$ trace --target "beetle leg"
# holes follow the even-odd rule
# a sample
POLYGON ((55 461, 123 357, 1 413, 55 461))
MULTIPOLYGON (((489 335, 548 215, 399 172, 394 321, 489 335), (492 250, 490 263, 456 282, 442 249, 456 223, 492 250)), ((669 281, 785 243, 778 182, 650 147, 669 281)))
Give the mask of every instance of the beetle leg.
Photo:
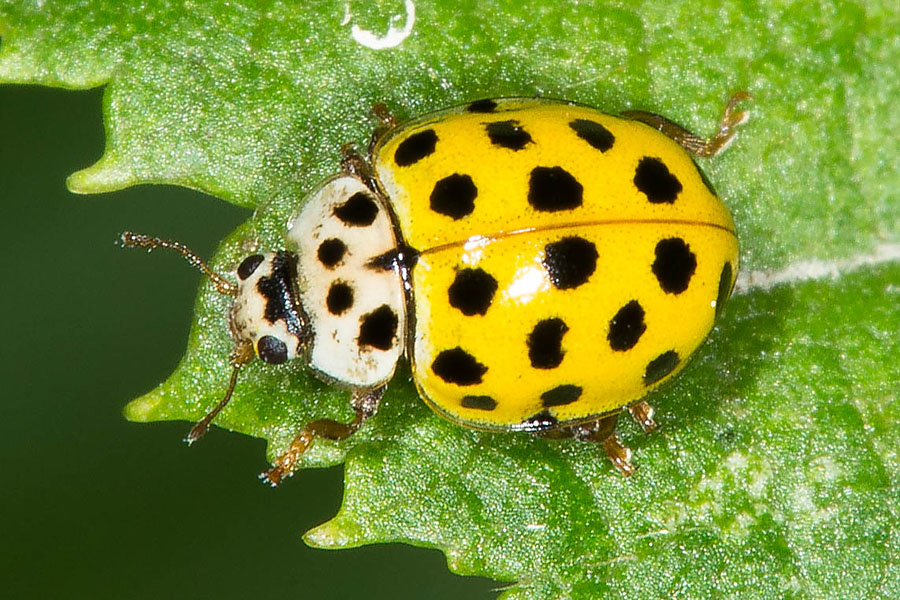
POLYGON ((383 103, 375 103, 372 108, 372 113, 378 121, 378 124, 373 131, 368 147, 368 151, 370 155, 377 144, 386 133, 397 125, 397 119, 383 103))
POLYGON ((602 445, 608 457, 623 476, 628 477, 635 473, 636 467, 630 463, 632 451, 621 443, 615 431, 618 412, 600 418, 594 421, 577 425, 561 427, 544 431, 536 432, 540 436, 554 439, 570 437, 583 441, 593 442, 602 445))
POLYGON ((576 426, 572 429, 574 438, 601 444, 610 460, 623 476, 628 477, 632 475, 637 468, 630 463, 632 454, 631 450, 622 444, 619 440, 615 430, 618 414, 616 413, 599 419, 591 423, 576 426))
POLYGON ((737 104, 752 97, 747 91, 737 91, 728 100, 723 111, 718 130, 714 135, 706 138, 697 135, 678 124, 662 116, 645 111, 636 110, 623 112, 622 116, 644 123, 656 129, 679 144, 688 152, 696 156, 706 158, 716 155, 726 148, 735 136, 737 126, 746 122, 750 112, 735 110, 737 104))
POLYGON ((276 459, 272 468, 260 475, 260 479, 274 487, 278 485, 286 478, 292 475, 298 461, 316 438, 338 441, 344 440, 354 434, 367 419, 374 415, 383 396, 386 387, 382 386, 374 389, 356 393, 351 397, 351 403, 355 413, 354 419, 349 423, 344 423, 328 419, 323 419, 312 421, 306 424, 291 443, 287 450, 276 459))
POLYGON ((645 433, 652 433, 659 427, 653 417, 655 412, 652 406, 642 400, 628 406, 628 411, 634 419, 641 427, 645 433))
POLYGON ((228 386, 224 395, 218 404, 212 409, 199 421, 193 426, 184 440, 189 446, 206 434, 211 423, 230 401, 237 382, 238 377, 242 367, 250 362, 255 356, 252 343, 248 341, 244 341, 236 346, 230 357, 232 365, 232 372, 228 386))
POLYGON ((350 142, 342 145, 340 149, 341 155, 341 170, 345 173, 357 176, 364 180, 371 175, 371 169, 365 156, 360 153, 355 143, 350 142))
POLYGON ((346 143, 341 148, 341 168, 344 173, 355 176, 363 182, 373 192, 378 193, 375 175, 373 170, 367 158, 360 153, 354 143, 346 143))
POLYGON ((616 433, 612 433, 605 437, 601 442, 608 457, 624 477, 629 477, 634 473, 637 468, 630 462, 632 454, 631 450, 620 442, 616 433))

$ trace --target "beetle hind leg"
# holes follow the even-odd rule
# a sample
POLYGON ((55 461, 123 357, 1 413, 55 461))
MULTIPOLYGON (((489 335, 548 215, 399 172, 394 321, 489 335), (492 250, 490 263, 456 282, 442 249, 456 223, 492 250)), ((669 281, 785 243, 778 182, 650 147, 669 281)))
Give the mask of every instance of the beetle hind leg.
POLYGON ((713 156, 724 150, 733 139, 737 131, 737 126, 746 122, 749 116, 749 111, 735 109, 740 102, 753 98, 747 91, 736 91, 729 99, 726 104, 716 133, 709 137, 698 136, 680 125, 662 116, 645 111, 623 111, 623 116, 646 124, 656 129, 679 144, 688 152, 696 156, 706 158, 713 156))
POLYGON ((260 475, 260 479, 275 488, 286 478, 292 475, 300 458, 317 438, 338 441, 344 440, 354 434, 368 418, 375 414, 385 391, 385 386, 370 390, 354 393, 351 399, 351 403, 355 413, 354 419, 349 424, 329 419, 323 419, 311 421, 304 426, 291 443, 286 451, 275 460, 272 468, 260 475))

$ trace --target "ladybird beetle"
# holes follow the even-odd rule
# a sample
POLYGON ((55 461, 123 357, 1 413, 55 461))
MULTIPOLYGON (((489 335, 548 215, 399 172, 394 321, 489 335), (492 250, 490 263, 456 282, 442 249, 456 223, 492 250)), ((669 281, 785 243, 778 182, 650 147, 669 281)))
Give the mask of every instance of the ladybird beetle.
POLYGON ((317 437, 340 441, 355 432, 375 411, 400 359, 408 359, 419 395, 436 413, 462 426, 486 431, 524 431, 548 437, 568 437, 600 443, 615 466, 625 475, 633 473, 629 452, 614 431, 617 414, 626 408, 647 432, 656 428, 652 409, 642 398, 680 370, 707 336, 732 289, 738 269, 738 243, 733 219, 691 157, 717 155, 748 116, 735 105, 750 95, 739 91, 728 100, 716 135, 702 139, 664 117, 638 110, 612 116, 580 104, 532 98, 481 100, 397 125, 383 107, 375 107, 380 120, 366 157, 345 146, 341 173, 318 187, 287 226, 286 249, 249 256, 236 268, 236 285, 210 270, 198 256, 179 243, 125 232, 122 239, 127 246, 173 248, 211 277, 219 292, 234 296, 228 320, 235 344, 231 381, 223 398, 187 435, 189 444, 199 438, 230 399, 241 367, 255 356, 275 365, 300 356, 321 379, 349 390, 355 417, 349 424, 325 419, 308 423, 262 478, 274 486, 291 474, 299 457, 317 437))

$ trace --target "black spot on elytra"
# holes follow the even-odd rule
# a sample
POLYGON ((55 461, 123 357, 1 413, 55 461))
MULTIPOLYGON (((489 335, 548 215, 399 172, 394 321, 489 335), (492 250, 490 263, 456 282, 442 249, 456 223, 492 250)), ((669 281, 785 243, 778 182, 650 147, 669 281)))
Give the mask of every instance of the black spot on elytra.
POLYGON ((523 149, 526 145, 533 142, 532 137, 515 120, 488 122, 485 127, 489 138, 494 145, 509 149, 516 151, 523 149))
POLYGON ((469 215, 474 211, 474 201, 478 193, 476 186, 469 175, 457 173, 446 177, 438 181, 433 188, 430 198, 430 207, 433 211, 457 220, 469 215))
POLYGON ((494 100, 488 99, 482 99, 470 103, 466 108, 466 112, 477 113, 490 113, 495 111, 498 105, 494 100))
POLYGON ((264 260, 264 255, 253 255, 245 258, 240 264, 237 270, 238 279, 245 280, 250 277, 264 260))
POLYGON ((593 243, 581 237, 572 236, 545 245, 545 255, 542 262, 549 275, 552 284, 559 289, 570 289, 575 288, 587 282, 596 269, 598 253, 593 243))
POLYGON ((527 199, 530 205, 538 211, 551 212, 574 209, 582 205, 583 199, 583 186, 569 173, 560 167, 545 167, 537 166, 531 172, 527 199))
POLYGON ((334 213, 345 225, 353 227, 362 227, 371 225, 374 221, 378 213, 378 207, 374 200, 366 192, 357 192, 351 196, 348 200, 334 209, 334 213))
POLYGON ((329 269, 333 268, 341 262, 347 250, 346 244, 338 238, 328 238, 319 245, 317 253, 317 257, 320 263, 325 267, 329 269))
POLYGON ((498 286, 496 279, 488 273, 479 268, 466 268, 458 271, 453 282, 449 287, 448 294, 450 305, 459 310, 466 316, 472 316, 477 314, 484 315, 489 308, 498 286))
POLYGON ((558 425, 558 419, 552 415, 546 409, 522 421, 521 428, 526 431, 542 431, 554 428, 558 425))
POLYGON ((461 400, 460 405, 464 408, 487 411, 491 411, 495 409, 498 403, 491 396, 483 395, 466 395, 461 400))
POLYGON ((655 250, 656 258, 652 266, 652 270, 658 280, 661 287, 666 293, 679 294, 685 291, 688 287, 697 265, 696 257, 688 245, 683 239, 675 237, 661 240, 656 246, 655 250))
POLYGON ((286 344, 279 339, 273 336, 268 335, 258 339, 256 348, 258 356, 264 361, 271 364, 281 364, 287 361, 288 355, 288 350, 286 344))
POLYGON ((563 337, 569 329, 563 320, 558 318, 550 318, 538 322, 528 336, 526 342, 529 352, 529 357, 532 367, 540 369, 550 369, 558 367, 563 360, 564 352, 561 347, 563 337))
POLYGON ((341 281, 335 281, 330 287, 326 299, 326 305, 329 312, 334 315, 338 315, 342 314, 352 307, 354 299, 353 288, 348 284, 341 281))
POLYGON ((651 157, 644 157, 640 161, 636 169, 633 181, 639 191, 645 194, 650 203, 674 203, 678 195, 682 190, 682 185, 679 181, 668 169, 660 159, 651 157))
POLYGON ((432 371, 445 382, 463 386, 475 385, 481 383, 483 375, 487 372, 488 367, 477 361, 476 358, 460 347, 456 347, 455 349, 441 351, 432 363, 432 371))
POLYGON ((726 302, 730 296, 733 288, 733 270, 730 262, 726 262, 724 265, 719 279, 717 297, 715 311, 715 316, 718 317, 726 302))
POLYGON ((584 140, 593 147, 603 152, 608 151, 614 144, 615 138, 611 132, 601 124, 587 119, 576 119, 570 122, 570 126, 580 138, 584 140))
POLYGON ((649 386, 661 380, 673 371, 680 362, 680 358, 674 350, 670 350, 658 356, 649 363, 643 376, 644 384, 649 386))
POLYGON ((541 399, 544 407, 549 407, 567 405, 572 403, 579 399, 584 390, 579 386, 569 384, 565 384, 556 387, 542 394, 541 399))
POLYGON ((394 155, 395 163, 399 166, 403 167, 411 165, 434 153, 438 138, 436 133, 432 128, 427 130, 411 135, 398 145, 394 155))
POLYGON ((647 328, 644 318, 645 312, 637 300, 632 300, 623 306, 610 321, 607 339, 613 351, 627 351, 634 347, 647 328))
POLYGON ((398 326, 398 316, 388 305, 383 305, 363 316, 360 323, 358 342, 360 347, 369 346, 386 351, 393 346, 398 326))

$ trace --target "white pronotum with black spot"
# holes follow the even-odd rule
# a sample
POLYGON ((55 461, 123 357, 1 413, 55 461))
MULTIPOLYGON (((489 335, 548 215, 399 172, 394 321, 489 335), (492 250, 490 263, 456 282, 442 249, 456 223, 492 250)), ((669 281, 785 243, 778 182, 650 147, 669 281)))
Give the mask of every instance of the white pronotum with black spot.
POLYGON ((387 383, 405 349, 406 305, 399 264, 372 261, 396 249, 397 243, 389 211, 379 197, 354 176, 344 175, 333 178, 314 194, 298 215, 290 222, 287 235, 288 247, 296 249, 298 260, 298 282, 299 300, 308 318, 311 336, 307 350, 309 364, 317 373, 329 380, 360 389, 373 388, 387 383))

